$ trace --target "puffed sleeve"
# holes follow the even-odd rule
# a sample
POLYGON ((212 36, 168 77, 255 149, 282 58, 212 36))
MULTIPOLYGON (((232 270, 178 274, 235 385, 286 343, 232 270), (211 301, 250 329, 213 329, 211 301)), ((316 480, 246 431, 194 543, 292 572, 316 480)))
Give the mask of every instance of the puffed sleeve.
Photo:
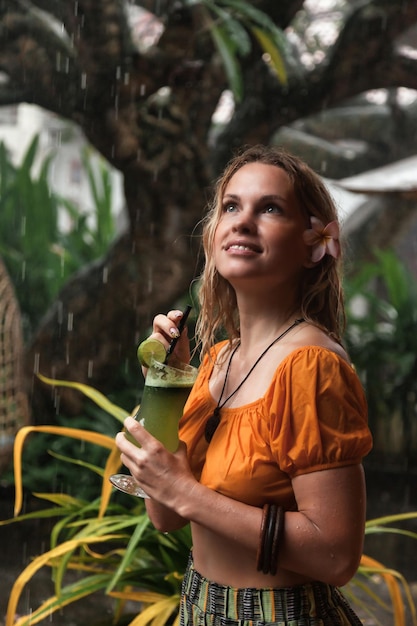
POLYGON ((277 383, 271 392, 269 412, 270 416, 271 450, 278 463, 280 469, 292 477, 309 472, 359 463, 372 447, 372 440, 367 421, 367 405, 364 391, 356 373, 349 363, 332 351, 318 347, 307 347, 295 351, 284 363, 278 374, 277 383))

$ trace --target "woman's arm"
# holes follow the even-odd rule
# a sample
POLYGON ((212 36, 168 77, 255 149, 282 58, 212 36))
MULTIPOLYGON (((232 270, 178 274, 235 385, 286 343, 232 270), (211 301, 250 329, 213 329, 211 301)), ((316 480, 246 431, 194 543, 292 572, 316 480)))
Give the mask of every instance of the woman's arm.
MULTIPOLYGON (((278 556, 278 566, 306 577, 336 585, 343 585, 352 577, 358 565, 362 551, 365 516, 365 485, 361 464, 319 471, 297 477, 292 481, 299 511, 285 513, 285 525, 278 556)), ((136 448, 119 433, 117 441, 122 454, 122 460, 152 499, 146 504, 152 521, 159 530, 169 531, 184 525, 187 520, 211 530, 256 555, 258 549, 262 512, 260 508, 247 505, 213 491, 202 485, 194 478, 189 467, 184 443, 175 454, 169 452, 134 420, 126 418, 126 426, 142 447, 136 448)))
POLYGON ((362 554, 366 513, 366 489, 362 465, 359 464, 340 468, 318 471, 295 478, 292 482, 299 512, 287 513, 285 539, 281 548, 279 561, 281 565, 299 573, 305 573, 324 582, 337 586, 345 585, 356 572, 362 554))
POLYGON ((146 508, 151 521, 157 529, 163 532, 169 532, 185 526, 190 520, 181 516, 171 507, 167 506, 168 502, 164 494, 177 489, 177 485, 181 483, 181 477, 192 482, 196 482, 189 467, 185 444, 181 442, 176 453, 172 454, 155 438, 146 431, 143 426, 131 417, 127 417, 125 421, 125 427, 136 440, 141 447, 137 447, 128 440, 122 431, 116 435, 116 443, 121 453, 121 461, 129 470, 131 474, 150 497, 145 499, 146 508))
MULTIPOLYGON (((362 554, 366 506, 363 470, 361 464, 339 468, 319 471, 294 478, 293 485, 299 511, 285 513, 285 526, 278 553, 278 567, 294 572, 302 576, 340 586, 346 584, 355 573, 362 554)), ((189 498, 184 496, 183 502, 173 503, 181 516, 212 530, 250 550, 255 554, 258 549, 262 511, 227 498, 199 485, 192 490, 189 498)))

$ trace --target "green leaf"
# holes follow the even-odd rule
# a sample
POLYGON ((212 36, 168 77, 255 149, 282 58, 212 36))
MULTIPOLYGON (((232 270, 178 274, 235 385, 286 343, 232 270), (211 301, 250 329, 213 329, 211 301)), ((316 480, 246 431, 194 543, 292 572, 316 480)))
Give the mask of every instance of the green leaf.
POLYGON ((103 394, 94 388, 90 386, 80 383, 48 378, 38 373, 38 377, 47 384, 54 386, 63 386, 78 390, 88 397, 100 407, 110 414, 123 424, 125 419, 130 414, 113 403, 103 394))
POLYGON ((218 18, 213 21, 209 17, 210 24, 210 28, 216 27, 220 28, 224 31, 225 35, 229 41, 229 45, 233 48, 234 52, 244 56, 250 53, 252 47, 251 42, 246 29, 239 20, 234 18, 230 12, 223 9, 213 2, 208 4, 211 10, 218 18))
POLYGON ((229 38, 226 30, 219 26, 212 25, 210 28, 210 32, 217 49, 222 59, 230 88, 236 101, 239 102, 243 99, 243 81, 239 63, 238 63, 234 47, 229 38))
POLYGON ((144 532, 149 525, 150 521, 146 514, 144 515, 141 523, 136 526, 122 559, 114 575, 106 588, 106 593, 109 593, 116 585, 126 570, 128 565, 132 558, 133 553, 142 537, 144 532))
POLYGON ((48 450, 48 453, 53 457, 57 459, 62 460, 70 464, 85 468, 90 470, 95 473, 101 477, 104 475, 104 470, 100 467, 84 461, 56 453, 52 450, 48 450))
POLYGON ((269 55, 270 59, 270 63, 281 83, 285 86, 287 85, 287 74, 283 58, 273 38, 265 31, 257 27, 252 27, 252 31, 260 44, 265 53, 269 55))

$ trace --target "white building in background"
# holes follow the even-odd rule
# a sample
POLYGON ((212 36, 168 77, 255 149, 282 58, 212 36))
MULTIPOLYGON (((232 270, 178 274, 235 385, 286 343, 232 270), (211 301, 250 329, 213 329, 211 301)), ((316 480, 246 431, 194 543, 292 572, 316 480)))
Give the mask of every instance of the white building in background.
POLYGON ((39 145, 36 157, 34 176, 45 159, 52 154, 52 160, 49 172, 51 189, 76 205, 82 214, 94 215, 94 201, 91 193, 87 175, 83 165, 83 152, 88 148, 88 157, 94 169, 97 173, 100 162, 105 164, 109 171, 112 180, 113 212, 118 223, 122 225, 124 203, 123 178, 120 172, 110 166, 96 150, 89 144, 78 126, 36 106, 27 104, 0 107, 0 142, 4 143, 14 165, 19 166, 35 136, 39 134, 39 145))

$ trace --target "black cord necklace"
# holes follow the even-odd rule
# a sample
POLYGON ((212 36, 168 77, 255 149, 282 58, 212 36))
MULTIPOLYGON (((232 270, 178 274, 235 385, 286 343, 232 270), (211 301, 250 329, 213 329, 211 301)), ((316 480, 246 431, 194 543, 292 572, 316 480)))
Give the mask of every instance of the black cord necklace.
POLYGON ((257 359, 243 379, 230 395, 222 402, 222 398, 227 384, 233 357, 240 346, 240 340, 231 353, 228 363, 222 389, 218 401, 217 405, 212 415, 208 419, 205 426, 205 439, 209 444, 220 422, 221 417, 220 412, 224 405, 237 393, 266 353, 270 350, 270 348, 287 334, 291 330, 296 326, 304 321, 303 317, 294 321, 287 329, 272 341, 257 359))

